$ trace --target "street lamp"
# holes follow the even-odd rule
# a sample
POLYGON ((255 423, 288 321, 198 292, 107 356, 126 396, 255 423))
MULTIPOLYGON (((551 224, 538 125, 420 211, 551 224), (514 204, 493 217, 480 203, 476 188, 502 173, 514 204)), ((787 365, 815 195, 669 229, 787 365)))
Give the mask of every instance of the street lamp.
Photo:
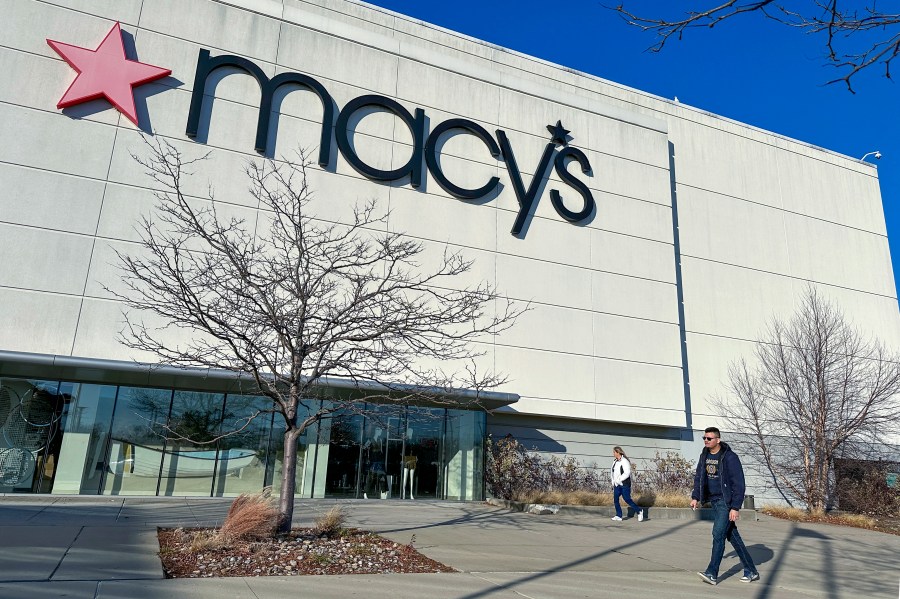
POLYGON ((861 161, 865 161, 866 158, 870 156, 874 155, 875 159, 879 159, 883 156, 882 155, 879 151, 872 151, 874 152, 869 152, 862 156, 861 161))

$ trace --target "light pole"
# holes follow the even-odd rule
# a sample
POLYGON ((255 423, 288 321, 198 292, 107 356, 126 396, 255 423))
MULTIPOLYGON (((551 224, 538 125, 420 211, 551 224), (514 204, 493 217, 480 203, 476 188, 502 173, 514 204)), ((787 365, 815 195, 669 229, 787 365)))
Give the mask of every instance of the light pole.
POLYGON ((876 160, 881 158, 882 154, 878 151, 872 151, 874 152, 869 152, 862 156, 863 157, 859 160, 864 162, 866 158, 870 156, 875 155, 874 156, 876 160))

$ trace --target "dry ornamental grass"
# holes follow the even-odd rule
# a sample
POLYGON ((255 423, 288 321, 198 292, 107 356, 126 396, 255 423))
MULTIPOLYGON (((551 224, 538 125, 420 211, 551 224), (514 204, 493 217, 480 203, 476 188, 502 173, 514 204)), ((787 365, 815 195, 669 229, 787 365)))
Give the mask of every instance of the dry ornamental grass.
MULTIPOLYGON (((517 496, 514 500, 526 503, 532 503, 591 506, 613 506, 613 493, 597 493, 586 491, 545 492, 534 491, 517 496)), ((642 492, 634 496, 635 502, 642 507, 660 507, 683 508, 690 507, 690 495, 683 493, 664 493, 642 492)))
POLYGON ((235 499, 230 508, 218 533, 224 539, 250 539, 272 537, 277 523, 278 511, 271 498, 271 490, 267 488, 258 493, 242 494, 235 499))
POLYGON ((878 518, 857 514, 816 512, 808 512, 802 509, 783 506, 762 506, 759 511, 769 516, 792 521, 822 523, 868 529, 891 534, 900 535, 900 516, 887 516, 878 518))

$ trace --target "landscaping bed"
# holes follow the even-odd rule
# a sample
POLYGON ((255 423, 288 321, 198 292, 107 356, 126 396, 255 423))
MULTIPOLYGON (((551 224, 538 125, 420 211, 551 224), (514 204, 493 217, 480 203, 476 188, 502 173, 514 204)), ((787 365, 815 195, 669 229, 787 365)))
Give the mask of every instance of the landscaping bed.
POLYGON ((421 554, 413 547, 414 535, 409 544, 399 544, 370 532, 353 529, 343 529, 340 534, 330 537, 317 534, 315 529, 296 529, 288 536, 262 540, 235 541, 221 547, 196 548, 196 540, 200 529, 160 529, 158 533, 163 570, 166 578, 197 578, 247 576, 269 576, 452 572, 456 571, 421 554))

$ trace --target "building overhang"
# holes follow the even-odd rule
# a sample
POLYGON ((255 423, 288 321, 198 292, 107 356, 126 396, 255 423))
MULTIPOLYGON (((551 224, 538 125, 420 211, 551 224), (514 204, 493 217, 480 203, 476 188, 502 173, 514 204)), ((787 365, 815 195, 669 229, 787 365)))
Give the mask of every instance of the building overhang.
MULTIPOLYGON (((165 388, 194 391, 229 393, 250 393, 256 384, 249 374, 209 368, 195 368, 136 362, 8 351, 0 350, 0 377, 35 378, 96 384, 165 388)), ((443 407, 496 409, 518 402, 519 394, 467 389, 448 389, 407 385, 387 385, 372 381, 322 377, 321 387, 329 391, 331 396, 345 397, 376 395, 385 399, 410 397, 409 403, 415 405, 431 405, 443 407)))

